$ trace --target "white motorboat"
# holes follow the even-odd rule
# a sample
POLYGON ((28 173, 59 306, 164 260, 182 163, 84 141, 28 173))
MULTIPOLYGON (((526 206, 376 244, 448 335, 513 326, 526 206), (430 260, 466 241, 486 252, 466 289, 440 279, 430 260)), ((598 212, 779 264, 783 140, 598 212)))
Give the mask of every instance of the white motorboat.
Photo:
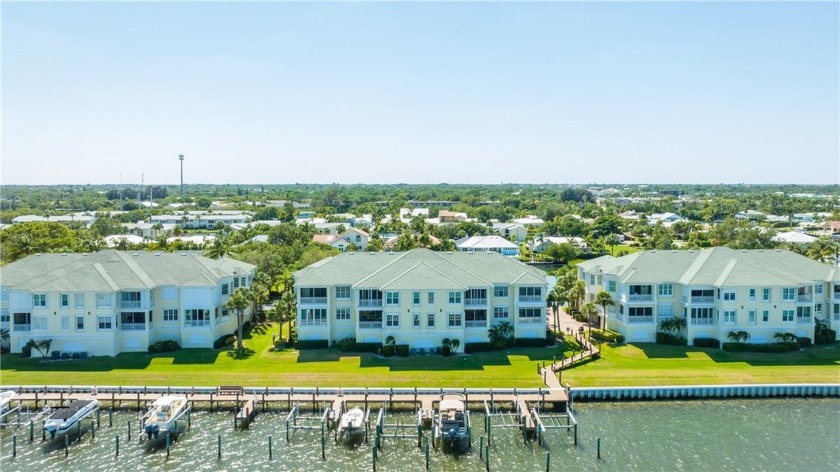
POLYGON ((361 429, 365 414, 364 411, 357 407, 353 407, 341 416, 340 427, 341 431, 347 434, 353 434, 354 432, 361 431, 361 429))
POLYGON ((447 399, 441 398, 439 405, 439 409, 437 417, 436 432, 437 438, 442 446, 454 452, 462 452, 468 450, 470 441, 469 434, 469 417, 465 410, 465 406, 464 401, 457 399, 447 399))
POLYGON ((13 391, 4 391, 0 393, 0 413, 7 411, 11 402, 17 394, 13 391))
POLYGON ((70 402, 67 406, 55 408, 53 412, 49 417, 44 424, 43 430, 50 434, 50 439, 54 439, 58 435, 62 435, 68 432, 79 421, 98 408, 101 403, 97 400, 93 399, 91 400, 78 400, 70 402))
POLYGON ((182 396, 163 396, 153 402, 143 419, 144 429, 149 439, 156 438, 162 433, 167 434, 177 434, 177 420, 181 418, 189 409, 189 405, 186 397, 182 396))

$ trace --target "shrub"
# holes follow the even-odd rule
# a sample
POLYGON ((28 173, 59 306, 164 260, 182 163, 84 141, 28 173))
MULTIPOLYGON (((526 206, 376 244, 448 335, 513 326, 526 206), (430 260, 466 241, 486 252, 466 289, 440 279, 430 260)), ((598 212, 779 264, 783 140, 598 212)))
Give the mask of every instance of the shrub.
POLYGON ((150 353, 173 352, 181 348, 178 342, 174 340, 161 340, 163 341, 158 341, 152 344, 147 348, 150 353))
POLYGON ((519 347, 546 347, 546 338, 515 338, 514 342, 514 346, 519 347))
POLYGON ((585 315, 579 313, 575 313, 572 315, 575 320, 579 322, 588 322, 588 317, 585 315))
POLYGON ((395 352, 395 346, 393 345, 383 345, 381 351, 383 356, 387 357, 391 357, 394 356, 395 352))
POLYGON ((716 348, 720 349, 720 342, 718 339, 710 338, 694 338, 694 346, 699 347, 716 348))
POLYGON ((617 332, 609 330, 591 329, 591 336, 593 339, 601 342, 620 343, 624 342, 624 336, 617 332))
POLYGON ((545 337, 547 346, 554 346, 556 342, 556 335, 553 331, 546 329, 546 333, 545 337))
POLYGON ((354 343, 354 346, 352 347, 352 351, 357 352, 377 353, 378 349, 382 347, 382 343, 354 343))
POLYGON ((27 344, 22 347, 21 353, 22 357, 26 358, 30 358, 32 354, 32 348, 31 344, 27 344))
POLYGON ((445 357, 447 357, 451 355, 451 348, 449 345, 445 345, 440 348, 441 350, 441 354, 445 357))
POLYGON ((812 342, 812 339, 808 337, 798 337, 798 342, 800 347, 806 347, 811 346, 812 342))
POLYGON ((660 332, 656 332, 656 344, 674 345, 681 346, 687 346, 687 339, 682 336, 675 336, 670 333, 660 332))
POLYGON ((488 342, 476 342, 474 343, 466 343, 464 349, 465 353, 485 352, 496 351, 502 348, 496 346, 492 343, 488 342))
POLYGON ((235 334, 227 334, 229 335, 224 335, 220 337, 214 342, 213 347, 217 349, 228 346, 232 346, 235 342, 235 334))
POLYGON ((409 350, 409 345, 405 344, 398 344, 400 345, 396 345, 396 353, 398 356, 405 357, 409 356, 410 348, 409 350))
POLYGON ((782 353, 800 349, 798 343, 776 343, 758 344, 736 343, 727 342, 722 344, 723 350, 729 352, 749 352, 772 353, 782 353))
POLYGON ((440 355, 442 354, 442 347, 439 346, 435 348, 435 354, 440 355))
POLYGON ((837 333, 832 329, 826 328, 815 333, 814 344, 830 344, 835 342, 837 333))
POLYGON ((299 350, 314 349, 321 349, 329 347, 329 340, 298 340, 295 344, 295 348, 299 350))
POLYGON ((342 339, 336 343, 342 351, 346 352, 353 351, 355 347, 356 343, 355 338, 351 337, 347 337, 342 339))

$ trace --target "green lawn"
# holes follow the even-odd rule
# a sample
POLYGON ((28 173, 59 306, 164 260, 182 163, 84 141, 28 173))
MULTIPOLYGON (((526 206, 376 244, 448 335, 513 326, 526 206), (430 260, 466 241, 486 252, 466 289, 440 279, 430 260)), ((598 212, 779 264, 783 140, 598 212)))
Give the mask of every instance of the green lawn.
POLYGON ((840 383, 840 344, 810 347, 803 352, 783 353, 731 353, 715 349, 671 346, 643 343, 611 347, 607 345, 602 346, 602 359, 575 368, 563 373, 562 381, 578 387, 591 386, 615 386, 778 383, 840 383))
MULTIPOLYGON (((39 358, 27 359, 7 354, 0 357, 0 383, 7 385, 25 384, 168 385, 205 386, 223 385, 268 386, 519 387, 538 387, 543 385, 536 371, 536 363, 560 354, 560 348, 517 348, 502 352, 494 352, 452 357, 430 356, 385 359, 371 354, 347 354, 334 349, 295 351, 272 351, 270 334, 277 331, 277 325, 256 328, 246 339, 246 355, 238 360, 231 350, 188 349, 162 354, 128 353, 113 357, 99 357, 69 361, 43 361, 39 358)), ((840 345, 811 348, 803 352, 781 354, 727 353, 717 350, 643 344, 614 347, 603 346, 603 358, 564 372, 562 382, 577 386, 758 383, 840 382, 840 345)))

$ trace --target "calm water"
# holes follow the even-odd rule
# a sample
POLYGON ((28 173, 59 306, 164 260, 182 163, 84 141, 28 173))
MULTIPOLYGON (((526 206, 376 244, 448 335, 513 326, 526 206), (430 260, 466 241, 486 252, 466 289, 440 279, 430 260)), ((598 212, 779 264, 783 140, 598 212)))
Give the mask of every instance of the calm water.
MULTIPOLYGON (((549 431, 543 447, 533 442, 524 444, 515 430, 493 429, 495 442, 491 450, 491 470, 514 471, 544 471, 547 452, 551 452, 551 470, 641 471, 704 470, 840 471, 840 399, 765 399, 755 400, 578 404, 579 444, 576 448, 566 431, 549 431), (602 437, 602 459, 596 459, 596 437, 602 437)), ((191 428, 172 445, 168 459, 162 443, 157 446, 138 442, 138 435, 132 431, 132 441, 126 439, 127 420, 137 421, 136 413, 124 411, 114 414, 114 428, 107 427, 107 414, 102 415, 102 426, 92 441, 88 420, 80 441, 73 435, 68 458, 64 456, 63 441, 42 443, 37 429, 35 442, 28 442, 28 427, 0 431, 1 471, 100 471, 177 470, 181 471, 268 470, 346 471, 371 469, 371 447, 362 443, 355 447, 334 443, 330 436, 326 448, 326 461, 321 459, 320 432, 298 430, 287 445, 282 412, 259 414, 249 430, 233 431, 232 413, 194 412, 191 428), (216 434, 222 434, 223 458, 216 460, 216 434), (17 458, 11 458, 12 433, 18 435, 17 458), (273 460, 268 460, 268 435, 273 436, 273 460), (120 456, 114 459, 116 433, 120 435, 120 456)), ((424 457, 413 440, 385 440, 377 471, 425 471, 424 457)), ((478 455, 478 437, 485 434, 480 426, 475 433, 473 453, 456 458, 431 450, 431 470, 462 471, 484 470, 478 455)), ((473 414, 473 425, 483 425, 482 416, 473 414)), ((392 414, 409 422, 411 414, 392 414)))

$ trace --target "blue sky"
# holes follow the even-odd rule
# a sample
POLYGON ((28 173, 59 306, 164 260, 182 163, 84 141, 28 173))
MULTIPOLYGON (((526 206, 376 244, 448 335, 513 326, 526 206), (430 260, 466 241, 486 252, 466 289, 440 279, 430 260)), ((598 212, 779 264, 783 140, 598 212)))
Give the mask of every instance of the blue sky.
POLYGON ((502 182, 565 183, 611 182, 646 183, 840 183, 840 10, 837 3, 414 3, 134 3, 42 4, 2 3, 2 184, 28 184, 140 182, 162 184, 178 182, 178 154, 184 154, 186 183, 498 183, 502 182))

